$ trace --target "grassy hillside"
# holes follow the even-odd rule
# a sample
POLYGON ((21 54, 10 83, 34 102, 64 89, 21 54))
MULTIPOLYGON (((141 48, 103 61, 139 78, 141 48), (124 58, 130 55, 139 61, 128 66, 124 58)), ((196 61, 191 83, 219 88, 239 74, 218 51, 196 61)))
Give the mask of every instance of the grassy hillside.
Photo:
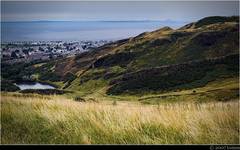
POLYGON ((76 56, 52 60, 45 62, 20 63, 16 65, 2 64, 1 85, 1 143, 6 144, 239 144, 239 17, 219 17, 215 16, 202 19, 175 30, 167 27, 151 32, 143 33, 135 37, 114 42, 76 56), (55 85, 58 89, 48 90, 20 90, 12 83, 22 81, 42 81, 55 85))
POLYGON ((239 33, 239 17, 221 17, 215 16, 205 18, 187 25, 181 28, 175 30, 168 27, 164 27, 152 32, 146 32, 134 37, 107 44, 94 50, 89 51, 73 57, 58 59, 47 62, 35 62, 31 64, 20 64, 14 67, 2 64, 4 72, 1 76, 8 81, 25 79, 42 81, 57 85, 60 89, 73 91, 82 95, 92 94, 102 89, 109 94, 124 94, 129 93, 136 94, 144 92, 151 92, 156 91, 161 92, 167 90, 180 90, 188 88, 202 87, 211 81, 219 79, 225 79, 234 77, 238 77, 239 33))
POLYGON ((187 88, 191 88, 200 87, 206 85, 208 82, 213 81, 219 78, 227 78, 231 77, 238 76, 239 72, 238 71, 239 67, 238 63, 239 59, 239 55, 231 55, 224 57, 218 58, 201 61, 194 61, 186 63, 159 67, 144 69, 131 73, 127 73, 113 80, 110 84, 113 85, 108 91, 109 94, 119 94, 129 92, 135 92, 159 90, 163 91, 166 90, 173 90, 187 88))
MULTIPOLYGON (((142 78, 142 76, 132 84, 126 80, 124 85, 126 88, 120 92, 121 93, 131 90, 133 86, 138 89, 145 87, 142 91, 144 91, 149 88, 155 90, 166 90, 159 85, 167 85, 167 89, 173 90, 177 85, 179 87, 177 88, 186 87, 184 84, 192 82, 196 82, 203 79, 202 83, 214 80, 219 78, 218 73, 222 77, 229 78, 227 77, 238 76, 238 62, 239 28, 239 21, 238 17, 208 17, 197 22, 190 28, 181 28, 176 30, 166 27, 160 29, 152 32, 143 33, 136 37, 116 42, 102 47, 97 50, 91 51, 72 58, 66 59, 63 63, 53 66, 55 74, 66 74, 70 72, 76 75, 76 78, 67 84, 64 88, 74 90, 73 85, 76 87, 76 81, 78 81, 78 86, 96 81, 96 85, 99 80, 105 80, 105 83, 110 83, 106 86, 110 88, 108 93, 112 94, 120 93, 111 89, 121 89, 120 84, 111 84, 116 80, 123 78, 129 74, 134 74, 147 70, 151 77, 153 72, 152 68, 161 68, 161 66, 172 65, 172 70, 176 70, 175 66, 179 66, 183 63, 188 63, 194 68, 191 69, 186 65, 177 69, 179 72, 173 71, 172 74, 174 79, 169 76, 165 79, 161 74, 155 74, 153 78, 142 78), (226 56, 233 55, 236 54, 235 57, 230 58, 232 62, 227 64, 210 65, 207 63, 200 65, 198 70, 194 66, 194 61, 201 61, 206 62, 210 59, 219 58, 226 56), (186 81, 181 77, 190 78, 189 81, 180 83, 179 82, 175 83, 173 81, 186 81), (206 81, 207 75, 216 73, 218 75, 209 77, 206 81), (231 68, 235 68, 235 70, 231 71, 231 68), (142 81, 146 83, 145 85, 142 81)), ((198 86, 202 86, 205 84, 198 84, 198 86)))
POLYGON ((77 102, 57 96, 26 95, 3 93, 1 103, 1 140, 3 144, 56 144, 193 144, 239 144, 239 122, 238 101, 220 102, 214 102, 199 104, 190 103, 159 105, 144 105, 132 102, 118 102, 114 104, 107 102, 89 102, 85 103, 77 102))

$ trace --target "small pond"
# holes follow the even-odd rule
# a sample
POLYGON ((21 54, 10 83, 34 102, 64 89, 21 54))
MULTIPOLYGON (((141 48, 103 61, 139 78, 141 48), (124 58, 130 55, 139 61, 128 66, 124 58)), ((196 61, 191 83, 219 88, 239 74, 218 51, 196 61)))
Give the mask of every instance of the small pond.
POLYGON ((54 89, 56 88, 48 84, 45 84, 37 82, 29 82, 23 83, 25 82, 21 83, 16 83, 14 84, 20 88, 20 90, 31 89, 54 89))

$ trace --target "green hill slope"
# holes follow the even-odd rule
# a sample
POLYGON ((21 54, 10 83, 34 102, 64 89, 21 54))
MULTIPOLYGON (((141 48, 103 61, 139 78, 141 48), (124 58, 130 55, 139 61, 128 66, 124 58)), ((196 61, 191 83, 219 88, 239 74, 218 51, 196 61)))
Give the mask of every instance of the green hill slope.
POLYGON ((192 87, 202 86, 208 82, 221 77, 226 77, 238 76, 238 47, 239 43, 238 39, 239 35, 238 31, 239 27, 238 18, 236 17, 209 17, 194 23, 194 27, 185 29, 181 28, 176 30, 166 27, 160 29, 152 32, 140 34, 139 36, 126 40, 122 43, 98 50, 101 55, 96 57, 91 61, 88 69, 80 77, 80 85, 91 80, 98 82, 97 80, 107 80, 109 87, 108 94, 124 93, 125 92, 134 91, 159 90, 173 89, 185 87, 194 88, 192 87), (154 68, 165 68, 170 72, 159 73, 154 73, 154 68), (130 80, 125 76, 133 75, 130 80), (145 71, 149 73, 146 77, 144 74, 145 71), (221 60, 220 63, 215 63, 215 61, 221 60), (199 61, 202 63, 197 63, 194 61, 199 61), (190 65, 181 65, 185 63, 190 65), (165 66, 172 65, 169 67, 165 66))
POLYGON ((208 17, 187 25, 175 30, 168 27, 165 27, 152 32, 145 32, 135 37, 114 42, 74 57, 66 58, 52 61, 39 65, 29 65, 19 70, 14 72, 15 76, 11 76, 7 73, 2 76, 7 79, 21 79, 23 75, 37 77, 36 80, 46 81, 57 84, 60 87, 67 90, 88 92, 89 91, 105 88, 108 94, 135 93, 133 92, 160 91, 196 87, 203 86, 209 82, 221 78, 227 78, 238 77, 239 34, 239 17, 208 17))

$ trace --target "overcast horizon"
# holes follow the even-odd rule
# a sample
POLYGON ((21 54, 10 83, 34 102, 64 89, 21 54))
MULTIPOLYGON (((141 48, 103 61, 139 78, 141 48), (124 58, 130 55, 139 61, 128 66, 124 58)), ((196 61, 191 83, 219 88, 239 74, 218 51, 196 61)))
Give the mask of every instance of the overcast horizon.
POLYGON ((1 1, 1 21, 4 22, 32 21, 177 21, 186 22, 195 21, 208 16, 231 16, 238 15, 239 9, 239 1, 186 1, 182 2, 176 1, 165 1, 139 2, 133 1, 129 2, 125 1, 118 2, 106 1, 102 2, 96 1, 73 1, 69 2, 63 1, 58 2, 54 1, 45 1, 41 2, 37 1, 25 1, 21 2, 17 1, 1 1))
POLYGON ((132 2, 124 1, 119 2, 107 1, 100 2, 94 1, 73 1, 69 2, 63 1, 58 2, 54 1, 25 1, 21 2, 17 1, 1 1, 1 25, 2 41, 17 41, 46 40, 111 40, 115 40, 127 38, 135 36, 144 32, 148 32, 156 30, 162 27, 167 26, 176 29, 192 22, 195 22, 205 17, 212 16, 231 16, 238 15, 239 10, 238 1, 187 1, 182 2, 176 1, 153 1, 149 2, 143 1, 130 1, 132 2))
POLYGON ((20 22, 177 22, 175 23, 179 22, 183 22, 188 23, 188 21, 182 21, 166 20, 72 20, 74 21, 68 20, 31 20, 27 21, 2 21, 0 22, 6 23, 17 22, 15 23, 20 22))

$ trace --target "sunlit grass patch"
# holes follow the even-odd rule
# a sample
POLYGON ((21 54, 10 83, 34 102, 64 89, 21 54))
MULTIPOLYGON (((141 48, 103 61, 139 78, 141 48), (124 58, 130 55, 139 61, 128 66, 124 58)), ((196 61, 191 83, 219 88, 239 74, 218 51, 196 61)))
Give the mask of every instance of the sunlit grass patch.
POLYGON ((118 101, 116 106, 109 102, 78 102, 58 96, 47 99, 44 97, 26 97, 4 94, 1 101, 2 123, 2 143, 42 143, 95 144, 175 144, 202 143, 206 144, 213 143, 227 144, 232 143, 237 144, 239 141, 239 128, 238 101, 220 102, 214 102, 198 104, 188 103, 182 104, 176 103, 165 105, 144 105, 139 103, 118 101))

